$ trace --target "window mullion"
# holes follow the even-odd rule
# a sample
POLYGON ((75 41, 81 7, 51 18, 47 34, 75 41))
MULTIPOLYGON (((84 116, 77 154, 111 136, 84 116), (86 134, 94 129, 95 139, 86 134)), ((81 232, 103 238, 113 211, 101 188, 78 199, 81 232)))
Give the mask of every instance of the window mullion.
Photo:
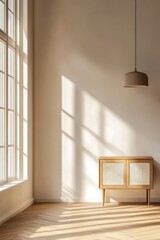
POLYGON ((5 124, 6 122, 6 129, 5 127, 6 135, 5 133, 6 139, 6 150, 5 148, 6 152, 5 150, 6 154, 5 153, 6 157, 6 179, 8 183, 8 0, 6 0, 6 33, 7 37, 6 46, 6 76, 5 74, 6 78, 6 97, 5 101, 6 105, 5 108, 6 106, 6 113, 5 115, 6 119, 5 124))
POLYGON ((16 45, 15 47, 15 41, 13 39, 9 38, 8 39, 8 43, 11 47, 15 49, 16 45))
POLYGON ((0 32, 0 38, 4 41, 6 42, 7 41, 7 37, 6 33, 4 33, 1 29, 0 32))
POLYGON ((14 126, 15 132, 14 130, 15 135, 14 133, 15 139, 15 150, 14 148, 15 154, 14 153, 15 161, 15 177, 17 178, 18 175, 17 170, 17 1, 15 1, 15 21, 14 19, 15 23, 14 25, 15 27, 15 77, 14 84, 15 82, 14 89, 15 95, 14 95, 15 111, 14 117, 15 119, 14 123, 15 127, 14 126))
POLYGON ((20 178, 23 178, 23 1, 19 1, 19 6, 20 12, 19 10, 20 26, 20 76, 19 80, 20 84, 20 178))

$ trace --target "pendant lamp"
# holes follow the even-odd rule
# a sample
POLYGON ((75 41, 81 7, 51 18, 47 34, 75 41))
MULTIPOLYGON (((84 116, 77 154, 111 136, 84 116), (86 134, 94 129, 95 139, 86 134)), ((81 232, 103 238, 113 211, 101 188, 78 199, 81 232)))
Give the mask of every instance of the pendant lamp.
POLYGON ((137 71, 136 64, 137 66, 137 51, 136 47, 137 43, 137 18, 136 20, 137 16, 137 4, 136 0, 135 1, 135 71, 129 72, 125 74, 124 87, 136 88, 137 87, 147 87, 148 85, 148 77, 145 73, 137 71))

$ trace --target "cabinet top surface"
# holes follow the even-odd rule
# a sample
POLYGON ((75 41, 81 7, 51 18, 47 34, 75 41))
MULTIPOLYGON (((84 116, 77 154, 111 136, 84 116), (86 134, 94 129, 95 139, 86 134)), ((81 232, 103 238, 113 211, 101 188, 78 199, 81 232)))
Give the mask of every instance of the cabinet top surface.
POLYGON ((154 159, 150 156, 102 156, 98 159, 101 160, 152 160, 154 159))

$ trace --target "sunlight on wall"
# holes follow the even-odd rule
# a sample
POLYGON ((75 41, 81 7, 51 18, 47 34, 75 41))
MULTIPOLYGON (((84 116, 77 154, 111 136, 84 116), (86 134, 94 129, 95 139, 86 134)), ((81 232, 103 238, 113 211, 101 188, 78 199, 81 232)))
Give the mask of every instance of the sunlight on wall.
POLYGON ((69 201, 72 200, 72 194, 75 188, 75 175, 74 171, 75 167, 75 144, 74 140, 70 139, 65 133, 62 133, 62 194, 63 200, 69 201))
POLYGON ((94 158, 84 151, 83 150, 82 159, 83 173, 84 171, 82 178, 82 190, 83 198, 85 198, 90 201, 98 201, 100 196, 99 197, 98 182, 99 175, 98 172, 98 162, 94 158), (92 200, 91 198, 92 196, 92 200))
POLYGON ((75 84, 73 83, 68 79, 64 76, 62 76, 62 110, 64 111, 70 116, 74 117, 75 115, 75 84))
POLYGON ((118 154, 123 155, 127 155, 127 152, 132 151, 134 152, 133 146, 134 146, 135 137, 135 133, 134 129, 112 111, 109 109, 105 107, 103 110, 103 128, 102 137, 105 143, 106 143, 112 147, 112 149, 117 149, 117 151, 113 151, 113 155, 117 155, 118 154))
POLYGON ((88 93, 77 88, 75 84, 71 80, 64 76, 62 76, 62 110, 61 114, 62 142, 62 199, 68 201, 81 200, 97 201, 101 200, 101 193, 98 187, 99 161, 99 156, 108 156, 127 155, 128 152, 134 151, 134 147, 133 147, 135 139, 134 130, 122 119, 95 98, 88 93))
POLYGON ((90 130, 90 131, 99 136, 101 133, 101 109, 102 111, 101 105, 97 100, 87 93, 86 92, 82 92, 82 93, 83 115, 82 117, 83 125, 90 130))
POLYGON ((75 185, 75 172, 74 174, 75 166, 75 157, 76 159, 75 150, 75 122, 74 118, 75 114, 75 85, 69 80, 66 77, 62 76, 62 108, 61 117, 62 139, 62 170, 61 168, 62 174, 62 199, 65 201, 71 201, 73 197, 74 193, 75 185))
POLYGON ((104 155, 112 155, 110 156, 119 155, 123 155, 127 154, 128 149, 129 145, 134 146, 131 144, 129 144, 134 142, 135 133, 133 129, 123 120, 114 113, 108 108, 99 102, 89 94, 83 91, 82 94, 82 100, 83 108, 82 106, 83 111, 82 116, 83 130, 82 128, 83 135, 82 133, 83 139, 83 146, 87 149, 92 149, 92 154, 99 158, 99 154, 104 155), (127 139, 127 144, 125 143, 127 139))
POLYGON ((95 158, 99 157, 99 152, 100 154, 102 144, 101 140, 96 137, 90 130, 84 128, 84 127, 81 129, 82 133, 82 145, 85 151, 89 153, 93 158, 95 158))
POLYGON ((67 112, 62 111, 61 117, 62 121, 62 131, 72 138, 76 137, 75 136, 75 122, 74 118, 73 118, 66 113, 67 112))

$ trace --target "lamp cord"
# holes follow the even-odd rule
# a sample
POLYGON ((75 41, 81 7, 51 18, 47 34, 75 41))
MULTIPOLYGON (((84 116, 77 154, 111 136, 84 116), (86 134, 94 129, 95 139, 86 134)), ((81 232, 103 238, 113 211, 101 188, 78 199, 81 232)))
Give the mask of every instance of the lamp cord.
POLYGON ((137 71, 136 67, 137 65, 137 51, 136 53, 137 49, 136 51, 137 45, 137 1, 135 0, 135 71, 137 71))

